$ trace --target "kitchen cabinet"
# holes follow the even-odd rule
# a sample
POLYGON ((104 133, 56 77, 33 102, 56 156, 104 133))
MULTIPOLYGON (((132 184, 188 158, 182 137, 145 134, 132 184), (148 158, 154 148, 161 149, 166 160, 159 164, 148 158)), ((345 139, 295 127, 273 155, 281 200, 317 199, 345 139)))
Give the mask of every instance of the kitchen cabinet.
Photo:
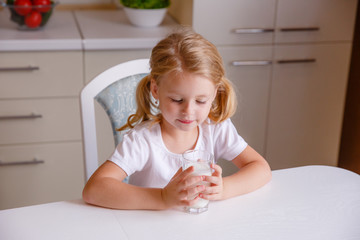
MULTIPOLYGON (((343 111, 355 19, 357 0, 307 0, 299 1, 277 0, 262 1, 246 0, 225 0, 220 3, 214 0, 183 1, 188 11, 192 12, 191 24, 195 30, 214 43, 223 57, 228 78, 233 82, 238 92, 239 104, 238 111, 232 119, 240 134, 258 151, 267 159, 273 169, 277 169, 312 164, 337 165, 343 111)), ((189 19, 185 19, 173 9, 169 10, 179 22, 189 22, 189 19)), ((230 166, 226 166, 226 171, 231 172, 230 166)), ((181 4, 175 0, 175 5, 181 4)))
POLYGON ((1 15, 0 28, 0 145, 0 209, 11 208, 43 203, 80 198, 85 179, 84 174, 83 159, 81 137, 80 113, 78 95, 83 86, 83 56, 81 46, 81 39, 72 16, 71 12, 56 12, 45 30, 41 31, 26 32, 15 30, 6 16, 1 15), (62 39, 63 43, 58 45, 58 39, 62 39), (57 47, 53 48, 54 43, 57 47))
POLYGON ((253 46, 249 47, 239 46, 220 46, 218 49, 223 58, 227 76, 233 83, 238 99, 238 108, 236 113, 232 120, 237 129, 250 145, 260 153, 264 154, 265 150, 264 145, 265 139, 267 112, 268 107, 269 91, 271 80, 271 61, 264 61, 264 59, 271 59, 274 50, 268 46, 253 46))
POLYGON ((82 155, 81 138, 80 111, 78 101, 78 93, 83 86, 82 63, 82 51, 60 52, 47 52, 36 52, 36 57, 30 57, 31 53, 13 52, 0 52, 0 66, 5 71, 0 71, 1 80, 0 111, 0 188, 1 196, 0 205, 1 209, 68 199, 81 197, 81 192, 84 182, 84 175, 82 155), (25 66, 34 66, 35 70, 24 71, 16 69, 25 66), (12 59, 20 59, 13 62, 12 59), (38 158, 39 162, 33 160, 38 158))
POLYGON ((351 43, 333 43, 305 45, 284 45, 275 47, 275 63, 273 69, 273 76, 271 85, 268 123, 266 156, 274 168, 282 168, 300 165, 319 164, 336 166, 338 161, 343 111, 350 60, 351 43), (312 59, 315 61, 303 62, 281 62, 282 59, 312 59))

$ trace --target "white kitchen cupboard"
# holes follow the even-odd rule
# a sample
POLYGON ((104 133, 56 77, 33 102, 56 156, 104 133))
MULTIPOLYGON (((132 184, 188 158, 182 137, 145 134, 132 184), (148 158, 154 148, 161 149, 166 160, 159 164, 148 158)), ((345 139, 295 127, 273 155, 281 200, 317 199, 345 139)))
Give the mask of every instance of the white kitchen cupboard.
POLYGON ((80 112, 78 100, 78 95, 83 85, 82 51, 38 51, 34 52, 18 51, 0 52, 0 177, 0 209, 18 207, 55 201, 79 198, 84 184, 84 174, 81 139, 80 112))
MULTIPOLYGON (((271 0, 267 1, 253 0, 226 0, 221 2, 213 0, 186 0, 182 3, 192 14, 192 19, 182 19, 182 15, 170 8, 171 14, 181 22, 190 22, 195 30, 214 43, 222 54, 227 74, 238 90, 240 106, 233 120, 238 130, 253 147, 266 157, 273 169, 313 164, 337 165, 337 160, 344 102, 356 10, 357 0, 271 0), (252 79, 252 83, 245 84, 252 79)), ((175 1, 175 6, 181 2, 175 1)))
POLYGON ((336 166, 338 161, 343 113, 348 74, 350 61, 351 43, 330 43, 303 45, 283 45, 275 47, 275 63, 273 69, 273 75, 271 87, 271 98, 269 109, 266 156, 274 168, 290 167, 296 165, 320 164, 336 166), (294 63, 277 63, 284 59, 314 59, 314 62, 294 63))
POLYGON ((250 145, 260 153, 264 155, 265 151, 264 144, 265 140, 266 124, 269 95, 270 82, 271 78, 271 61, 263 61, 272 58, 273 52, 272 47, 266 46, 220 46, 218 49, 223 58, 227 76, 233 82, 238 99, 238 105, 237 112, 232 120, 237 129, 250 145))

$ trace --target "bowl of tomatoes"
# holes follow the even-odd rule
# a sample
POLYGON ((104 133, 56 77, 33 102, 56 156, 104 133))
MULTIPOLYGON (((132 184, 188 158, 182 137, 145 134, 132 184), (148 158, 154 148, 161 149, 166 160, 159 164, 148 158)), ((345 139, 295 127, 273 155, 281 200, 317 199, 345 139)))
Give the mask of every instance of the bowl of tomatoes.
POLYGON ((10 20, 14 22, 18 25, 18 30, 37 30, 42 28, 46 25, 50 18, 53 12, 53 10, 58 3, 59 2, 54 2, 50 0, 7 0, 6 3, 2 2, 3 7, 10 9, 10 20))

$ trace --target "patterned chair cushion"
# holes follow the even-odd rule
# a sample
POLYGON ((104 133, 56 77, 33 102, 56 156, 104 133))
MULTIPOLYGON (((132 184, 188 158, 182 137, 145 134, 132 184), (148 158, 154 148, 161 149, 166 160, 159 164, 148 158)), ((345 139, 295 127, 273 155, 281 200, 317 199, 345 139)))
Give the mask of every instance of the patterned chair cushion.
POLYGON ((139 74, 120 79, 110 85, 98 94, 95 98, 99 104, 103 107, 109 117, 111 124, 113 132, 115 144, 116 145, 121 141, 123 136, 126 131, 119 132, 115 130, 122 126, 127 122, 128 116, 136 112, 136 97, 135 99, 136 89, 137 85, 143 77, 149 75, 145 73, 146 74, 139 74))

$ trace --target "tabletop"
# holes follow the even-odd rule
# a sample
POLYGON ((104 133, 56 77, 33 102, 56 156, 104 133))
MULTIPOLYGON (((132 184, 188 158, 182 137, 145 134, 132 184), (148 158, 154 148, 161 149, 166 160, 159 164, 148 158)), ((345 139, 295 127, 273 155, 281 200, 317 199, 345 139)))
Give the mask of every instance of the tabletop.
POLYGON ((328 239, 351 240, 360 239, 360 175, 340 168, 325 166, 307 166, 273 171, 273 178, 269 183, 257 191, 227 200, 210 202, 209 211, 196 215, 186 213, 175 209, 163 211, 123 210, 115 210, 102 208, 85 204, 82 200, 66 201, 0 211, 0 239, 38 239, 157 239, 281 239, 328 239))

